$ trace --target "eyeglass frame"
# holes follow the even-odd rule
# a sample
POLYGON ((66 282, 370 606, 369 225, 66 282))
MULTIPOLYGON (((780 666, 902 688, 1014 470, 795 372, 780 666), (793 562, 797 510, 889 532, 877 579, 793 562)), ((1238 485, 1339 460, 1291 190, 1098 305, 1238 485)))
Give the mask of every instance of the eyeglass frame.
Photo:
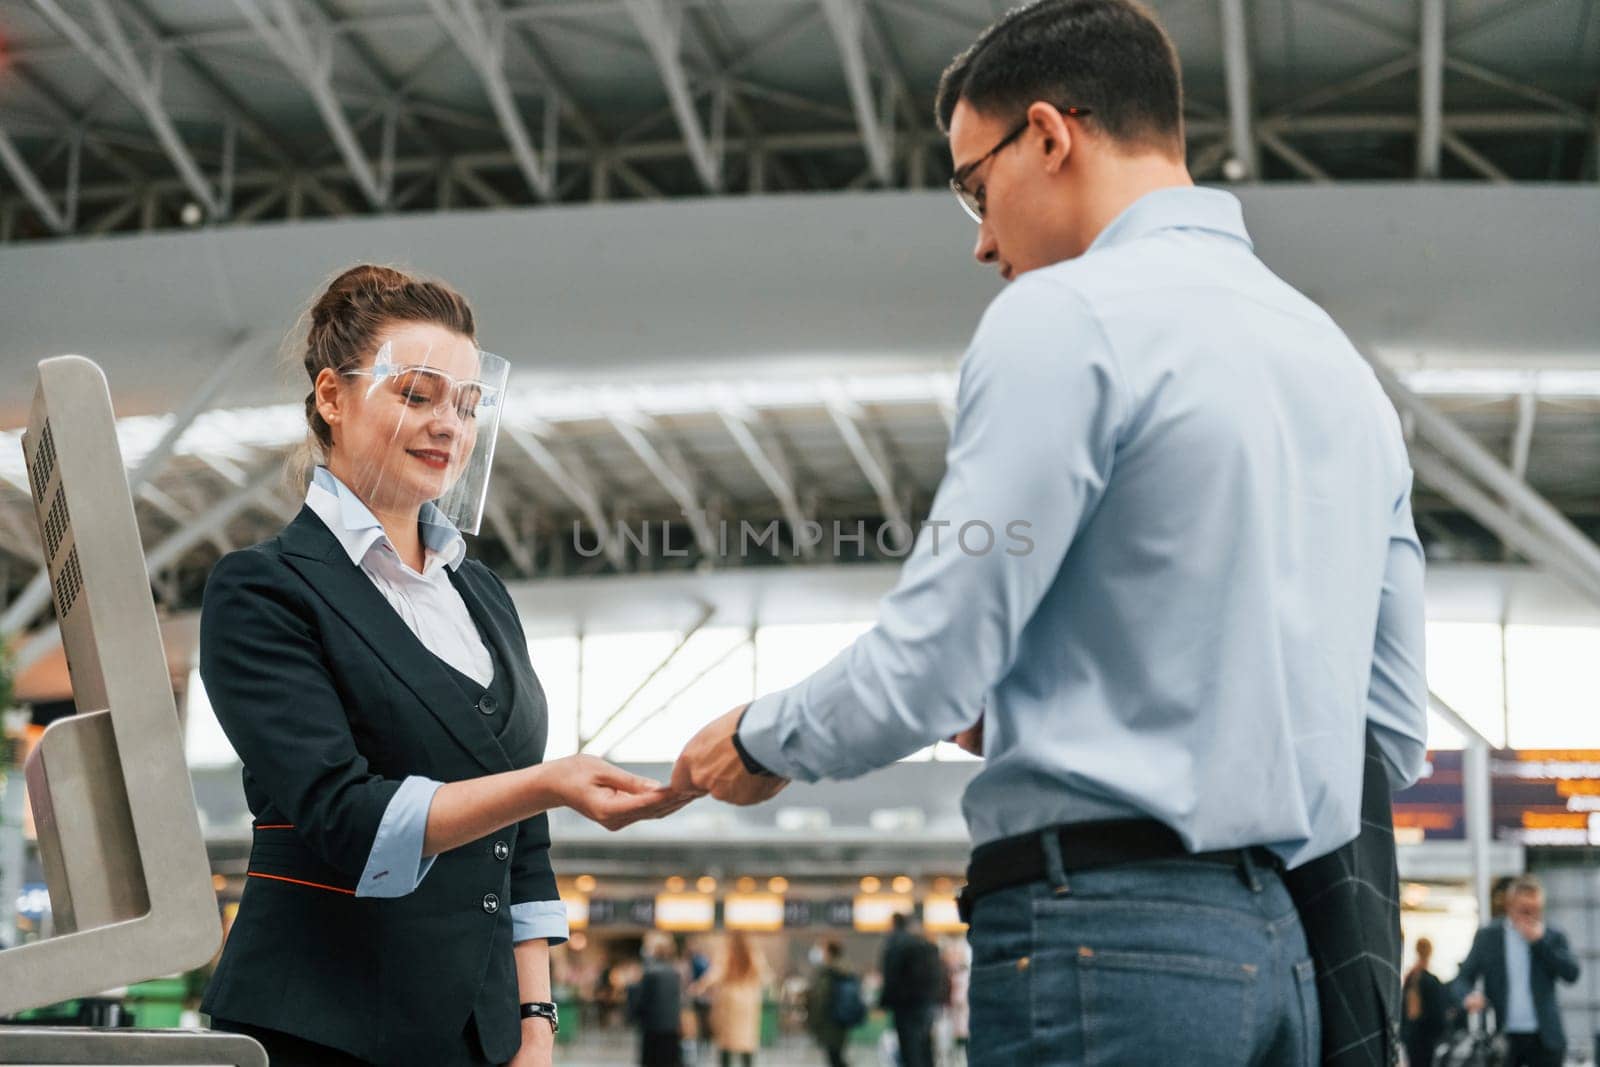
MULTIPOLYGON (((987 152, 958 169, 948 183, 966 214, 981 225, 986 213, 986 207, 978 202, 976 191, 967 189, 964 183, 984 164, 1021 137, 1031 124, 1031 119, 1025 116, 1020 123, 987 152)), ((1065 117, 1083 117, 1092 114, 1091 109, 1072 106, 1064 107, 1053 105, 1065 117)))
POLYGON ((461 412, 460 405, 447 402, 465 386, 476 386, 480 393, 480 402, 472 408, 474 419, 478 410, 495 407, 499 405, 501 389, 493 384, 477 379, 456 379, 443 370, 420 364, 406 365, 389 364, 379 367, 346 369, 339 372, 342 377, 371 377, 376 383, 405 374, 423 373, 443 379, 449 383, 444 395, 433 404, 432 412, 436 416, 445 410, 454 410, 459 418, 466 418, 461 412))

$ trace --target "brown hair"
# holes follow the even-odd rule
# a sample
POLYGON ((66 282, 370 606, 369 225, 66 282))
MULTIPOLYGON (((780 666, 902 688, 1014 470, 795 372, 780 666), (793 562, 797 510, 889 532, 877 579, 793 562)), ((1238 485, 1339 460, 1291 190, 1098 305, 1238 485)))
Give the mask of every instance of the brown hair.
MULTIPOLYGON (((385 326, 401 321, 435 324, 470 338, 476 336, 473 313, 465 298, 446 284, 414 276, 384 265, 362 264, 343 271, 331 281, 307 312, 310 323, 301 360, 312 387, 323 368, 339 372, 357 367, 372 348, 377 335, 385 326)), ((331 428, 317 411, 314 388, 305 399, 306 419, 313 440, 325 453, 333 444, 331 428)))
POLYGON ((723 977, 725 981, 737 984, 762 980, 761 967, 747 935, 741 931, 735 931, 730 934, 727 943, 723 977))

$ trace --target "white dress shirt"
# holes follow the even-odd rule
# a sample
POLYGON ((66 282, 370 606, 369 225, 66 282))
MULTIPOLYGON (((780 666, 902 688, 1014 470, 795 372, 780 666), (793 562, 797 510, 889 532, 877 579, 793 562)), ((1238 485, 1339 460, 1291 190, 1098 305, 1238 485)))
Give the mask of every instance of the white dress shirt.
MULTIPOLYGON (((424 505, 421 528, 425 549, 424 567, 419 573, 399 557, 380 522, 359 497, 323 466, 316 469, 304 503, 328 528, 354 565, 364 572, 426 649, 463 674, 487 688, 494 678, 494 661, 461 595, 448 574, 459 567, 467 554, 464 538, 432 504, 424 505)), ((398 898, 413 892, 431 868, 435 857, 422 857, 429 809, 434 794, 443 783, 415 774, 406 778, 386 809, 356 891, 357 897, 398 898)), ((514 941, 545 939, 556 945, 566 940, 569 932, 564 907, 559 900, 512 902, 514 941)))

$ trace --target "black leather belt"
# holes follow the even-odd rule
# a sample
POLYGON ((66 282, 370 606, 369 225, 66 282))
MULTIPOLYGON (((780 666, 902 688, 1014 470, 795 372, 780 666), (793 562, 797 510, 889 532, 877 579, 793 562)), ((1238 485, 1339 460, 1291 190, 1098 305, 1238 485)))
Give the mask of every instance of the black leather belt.
POLYGON ((967 883, 958 900, 963 922, 970 923, 974 906, 981 897, 1002 890, 1047 879, 1048 873, 1044 837, 1054 835, 1059 845, 1063 874, 1163 860, 1178 860, 1239 867, 1248 882, 1254 877, 1251 869, 1283 870, 1278 855, 1260 846, 1198 853, 1189 852, 1176 832, 1156 820, 1132 819, 1064 824, 988 843, 975 849, 967 873, 967 883))

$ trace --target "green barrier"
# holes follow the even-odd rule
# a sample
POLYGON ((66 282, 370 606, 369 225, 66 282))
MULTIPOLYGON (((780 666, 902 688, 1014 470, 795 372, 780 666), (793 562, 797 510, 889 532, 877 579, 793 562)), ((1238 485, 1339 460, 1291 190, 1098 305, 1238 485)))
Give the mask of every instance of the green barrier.
POLYGON ((571 1044, 579 1038, 581 1029, 581 1002, 575 1000, 569 1001, 557 999, 557 1003, 560 1022, 560 1028, 556 1036, 556 1042, 560 1045, 571 1044))
POLYGON ((779 1006, 775 1001, 764 1000, 762 1006, 760 1032, 760 1046, 765 1047, 770 1047, 775 1044, 778 1038, 780 1029, 780 1015, 779 1006))
POLYGON ((890 1028, 890 1018, 887 1013, 880 1011, 872 1011, 862 1025, 856 1028, 851 1032, 850 1039, 851 1044, 877 1047, 883 1033, 890 1028))
POLYGON ((129 987, 124 1001, 133 1017, 135 1026, 148 1029, 163 1028, 176 1028, 180 1026, 185 1003, 189 994, 189 983, 182 977, 148 980, 129 987))

